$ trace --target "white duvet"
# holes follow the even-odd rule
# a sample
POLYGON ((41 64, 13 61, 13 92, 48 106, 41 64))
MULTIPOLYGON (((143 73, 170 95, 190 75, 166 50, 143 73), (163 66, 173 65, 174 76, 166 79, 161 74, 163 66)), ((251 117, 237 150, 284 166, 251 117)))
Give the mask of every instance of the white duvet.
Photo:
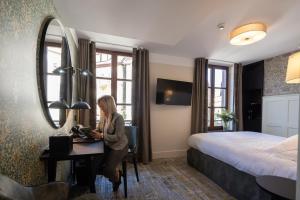
MULTIPOLYGON (((284 177, 296 180, 297 174, 297 148, 294 148, 296 144, 292 143, 283 137, 253 132, 214 132, 210 133, 205 133, 195 134, 189 137, 188 141, 188 145, 202 152, 226 163, 238 169, 254 176, 265 175, 271 175, 284 177)), ((297 139, 292 141, 298 141, 297 139)))

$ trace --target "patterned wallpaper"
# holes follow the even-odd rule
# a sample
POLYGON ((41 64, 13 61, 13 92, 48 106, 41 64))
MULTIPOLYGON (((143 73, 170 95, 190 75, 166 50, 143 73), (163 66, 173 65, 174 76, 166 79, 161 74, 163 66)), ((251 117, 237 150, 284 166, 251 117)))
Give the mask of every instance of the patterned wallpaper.
POLYGON ((276 95, 291 94, 300 93, 300 84, 288 84, 285 82, 286 70, 287 70, 288 58, 290 54, 287 54, 275 57, 265 60, 264 65, 265 74, 264 77, 264 95, 267 96, 276 95))
MULTIPOLYGON (((45 17, 51 15, 57 17, 56 11, 54 6, 52 0, 0 0, 0 42, 1 46, 0 51, 0 149, 0 173, 7 175, 19 182, 26 185, 34 185, 46 182, 47 178, 44 163, 38 159, 41 152, 48 144, 48 137, 59 132, 64 132, 69 129, 72 124, 72 116, 69 116, 66 124, 62 129, 56 130, 51 127, 47 122, 43 114, 39 99, 36 75, 36 50, 40 28, 45 17)), ((58 166, 58 179, 64 180, 68 173, 68 169, 69 162, 64 162, 58 166)), ((71 50, 72 62, 76 62, 76 54, 77 50, 74 44, 69 41, 71 50)))

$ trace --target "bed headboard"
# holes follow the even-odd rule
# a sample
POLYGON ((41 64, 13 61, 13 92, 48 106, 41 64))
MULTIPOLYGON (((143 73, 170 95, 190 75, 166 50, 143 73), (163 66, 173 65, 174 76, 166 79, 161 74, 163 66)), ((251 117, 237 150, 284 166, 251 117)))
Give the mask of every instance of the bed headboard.
POLYGON ((289 95, 267 96, 263 97, 262 130, 263 133, 267 133, 280 136, 287 137, 298 134, 299 106, 299 98, 300 94, 293 94, 289 95))

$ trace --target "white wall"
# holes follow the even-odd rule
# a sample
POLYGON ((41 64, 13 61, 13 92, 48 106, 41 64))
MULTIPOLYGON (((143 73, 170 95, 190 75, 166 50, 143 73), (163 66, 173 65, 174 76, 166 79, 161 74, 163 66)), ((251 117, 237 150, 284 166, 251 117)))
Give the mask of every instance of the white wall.
POLYGON ((177 59, 176 65, 172 64, 169 64, 176 59, 161 59, 155 55, 155 57, 150 55, 150 87, 151 91, 150 95, 151 101, 150 105, 151 113, 151 136, 152 142, 153 158, 174 157, 186 155, 186 151, 188 150, 187 139, 190 134, 191 118, 191 106, 158 105, 155 103, 156 93, 156 84, 157 78, 162 78, 169 79, 192 82, 193 78, 193 64, 192 60, 177 59), (172 61, 170 63, 166 60, 172 61))

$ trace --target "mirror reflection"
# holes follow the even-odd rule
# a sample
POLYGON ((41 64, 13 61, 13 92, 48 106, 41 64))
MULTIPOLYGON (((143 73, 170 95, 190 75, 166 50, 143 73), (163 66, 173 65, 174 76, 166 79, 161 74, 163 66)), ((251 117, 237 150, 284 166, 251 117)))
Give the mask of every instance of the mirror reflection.
POLYGON ((46 23, 45 28, 45 34, 41 44, 43 52, 42 57, 42 62, 40 68, 41 91, 46 116, 51 125, 56 128, 62 127, 66 121, 69 105, 71 104, 72 96, 72 72, 70 53, 68 44, 66 36, 63 28, 60 22, 56 19, 50 19, 48 23, 46 23))

